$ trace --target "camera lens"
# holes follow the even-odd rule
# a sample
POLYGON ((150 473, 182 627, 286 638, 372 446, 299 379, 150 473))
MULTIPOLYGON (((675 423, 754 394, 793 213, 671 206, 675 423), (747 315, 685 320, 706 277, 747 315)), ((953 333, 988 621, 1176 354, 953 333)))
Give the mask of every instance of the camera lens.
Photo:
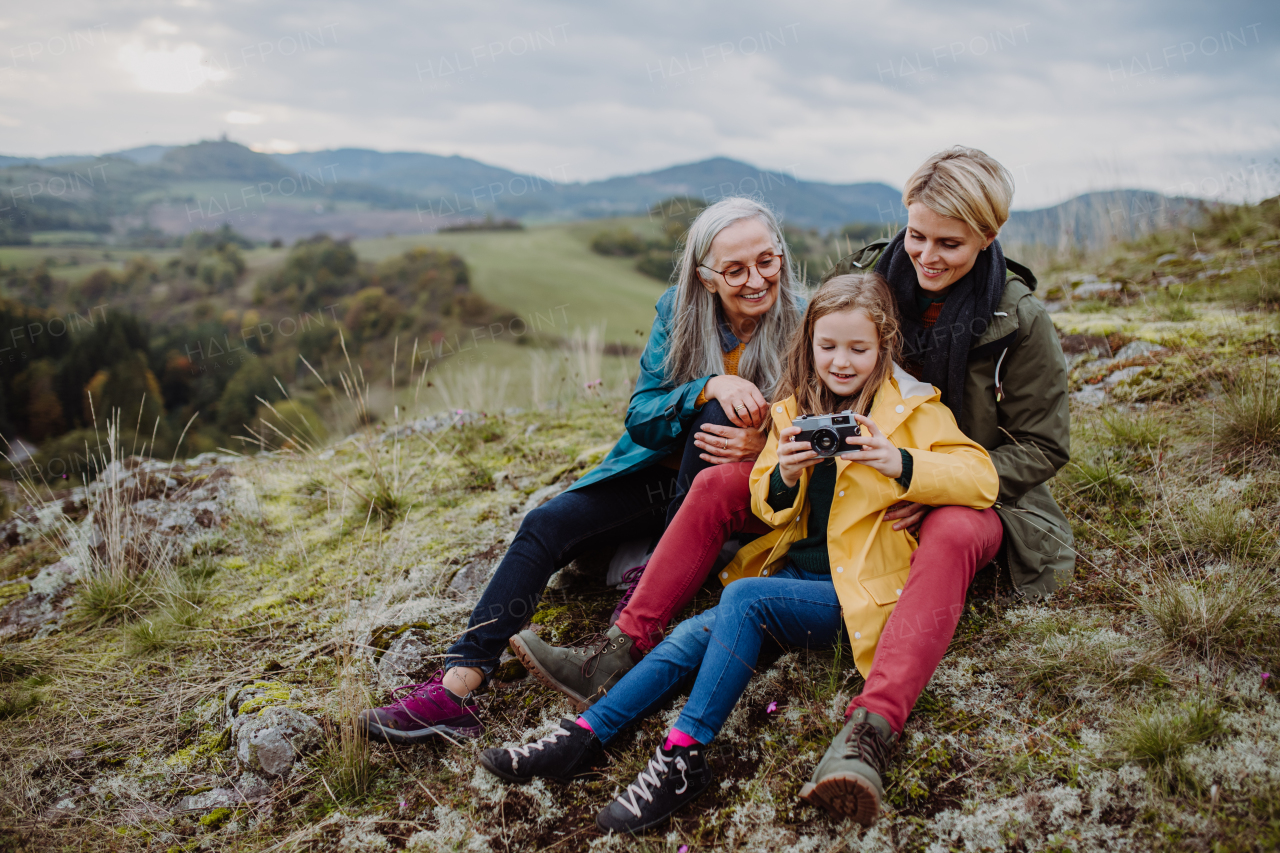
POLYGON ((814 450, 821 455, 829 455, 835 452, 839 445, 839 438, 834 430, 827 428, 821 428, 814 432, 811 439, 811 443, 814 450))

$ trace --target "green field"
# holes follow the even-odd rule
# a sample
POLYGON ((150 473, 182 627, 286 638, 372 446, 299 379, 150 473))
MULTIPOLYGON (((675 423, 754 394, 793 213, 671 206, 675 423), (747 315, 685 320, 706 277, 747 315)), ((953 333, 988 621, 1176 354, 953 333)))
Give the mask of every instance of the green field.
POLYGON ((664 288, 663 283, 634 271, 632 259, 603 257, 589 250, 590 235, 615 222, 600 222, 538 226, 522 231, 468 232, 356 240, 355 249, 362 259, 380 261, 418 245, 456 252, 465 259, 471 271, 473 290, 524 317, 555 311, 567 315, 569 327, 605 326, 605 341, 642 344, 654 316, 654 304, 664 288))
MULTIPOLYGON (((650 227, 644 219, 544 225, 521 231, 464 232, 363 239, 353 242, 360 260, 378 262, 420 245, 456 252, 464 258, 470 270, 473 290, 524 318, 554 313, 564 324, 563 337, 576 328, 604 327, 603 338, 607 343, 643 344, 654 315, 654 304, 663 291, 664 283, 634 271, 632 259, 600 256, 589 249, 589 240, 598 230, 623 224, 645 231, 650 227)), ((158 266, 176 255, 176 250, 42 245, 0 247, 0 265, 27 269, 47 261, 53 276, 77 282, 102 265, 119 271, 129 257, 147 254, 158 266)), ((250 294, 257 278, 285 259, 288 250, 262 247, 244 252, 248 272, 239 289, 242 295, 250 294)))

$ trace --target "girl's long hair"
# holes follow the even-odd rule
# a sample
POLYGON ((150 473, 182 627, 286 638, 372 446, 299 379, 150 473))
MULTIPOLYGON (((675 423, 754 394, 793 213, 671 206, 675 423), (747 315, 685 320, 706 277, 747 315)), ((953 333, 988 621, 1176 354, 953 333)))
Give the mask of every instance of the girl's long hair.
POLYGON ((812 297, 802 323, 791 342, 779 397, 794 395, 798 414, 828 414, 849 408, 864 416, 868 414, 877 392, 892 372, 894 361, 900 357, 901 339, 894 298, 885 279, 876 272, 838 275, 825 283, 812 297), (870 319, 879 333, 878 359, 875 368, 862 386, 855 402, 839 397, 824 384, 817 373, 813 349, 814 328, 818 319, 830 314, 861 309, 870 319))
POLYGON ((738 364, 738 375, 756 385, 767 400, 773 398, 783 371, 783 351, 798 325, 798 276, 777 219, 768 207, 750 198, 730 196, 702 210, 691 225, 675 272, 676 302, 668 349, 664 361, 664 371, 669 382, 683 384, 705 376, 724 373, 723 351, 720 345, 718 296, 707 289, 698 276, 698 267, 707 260, 712 241, 726 227, 744 219, 759 219, 772 234, 776 249, 783 257, 783 266, 778 278, 775 302, 766 314, 760 318, 738 364))

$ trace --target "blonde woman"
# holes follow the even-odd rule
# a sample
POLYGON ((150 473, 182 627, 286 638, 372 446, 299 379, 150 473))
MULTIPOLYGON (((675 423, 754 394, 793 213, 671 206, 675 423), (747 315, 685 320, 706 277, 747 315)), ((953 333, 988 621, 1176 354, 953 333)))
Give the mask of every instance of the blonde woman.
POLYGON ((895 297, 902 327, 904 367, 937 389, 965 435, 987 449, 1000 481, 996 506, 981 511, 959 506, 931 507, 915 501, 898 503, 882 520, 919 538, 904 583, 875 590, 876 603, 889 612, 872 661, 854 655, 867 684, 846 710, 847 721, 800 796, 867 825, 876 819, 884 792, 881 776, 912 707, 943 657, 965 606, 967 590, 977 570, 997 558, 1008 568, 1015 596, 1044 598, 1072 575, 1075 557, 1070 525, 1050 494, 1047 483, 1070 459, 1067 369, 1056 332, 1045 308, 1033 294, 1036 280, 1030 270, 1005 258, 996 236, 1007 219, 1014 189, 1009 170, 980 150, 958 146, 931 156, 908 180, 902 198, 908 214, 907 226, 891 240, 878 241, 841 260, 828 276, 870 269, 886 277, 895 297))
POLYGON ((661 534, 681 503, 696 473, 709 467, 754 460, 764 446, 769 403, 783 370, 783 354, 803 311, 796 274, 778 222, 768 207, 748 198, 728 198, 706 208, 691 225, 672 285, 657 301, 657 315, 640 362, 640 374, 628 408, 624 434, 603 461, 562 494, 527 515, 471 615, 466 632, 448 651, 444 667, 430 682, 401 687, 391 705, 363 711, 358 721, 368 737, 398 744, 422 743, 439 737, 476 737, 484 730, 474 703, 466 698, 489 678, 508 642, 534 612, 549 577, 580 554, 631 539, 661 534))

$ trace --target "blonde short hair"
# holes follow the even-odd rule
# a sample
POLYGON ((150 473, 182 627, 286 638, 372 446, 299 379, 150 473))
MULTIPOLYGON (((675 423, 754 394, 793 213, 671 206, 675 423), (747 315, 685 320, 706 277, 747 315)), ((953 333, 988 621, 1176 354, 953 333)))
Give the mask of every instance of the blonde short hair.
POLYGON ((904 207, 919 201, 938 214, 962 220, 987 239, 995 237, 1007 220, 1014 190, 1013 176, 1007 168, 981 150, 955 146, 930 156, 908 180, 902 198, 904 207))

